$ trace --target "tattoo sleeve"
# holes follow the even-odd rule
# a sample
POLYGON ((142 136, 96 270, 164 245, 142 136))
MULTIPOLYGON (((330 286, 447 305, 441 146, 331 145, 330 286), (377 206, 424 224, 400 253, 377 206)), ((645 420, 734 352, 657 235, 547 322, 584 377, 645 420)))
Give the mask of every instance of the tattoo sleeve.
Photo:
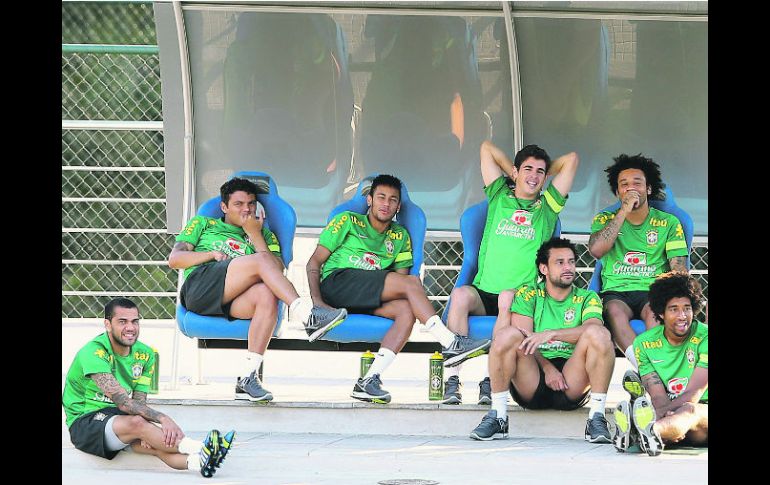
POLYGON ((686 257, 682 256, 677 256, 669 259, 670 269, 676 271, 688 272, 686 265, 686 257))
POLYGON ((605 227, 596 232, 591 234, 589 238, 589 247, 590 247, 597 243, 604 243, 610 246, 613 245, 616 239, 620 228, 623 222, 616 216, 607 223, 605 227))
POLYGON ((134 391, 133 396, 132 394, 132 399, 139 402, 145 403, 146 401, 147 394, 144 392, 138 391, 134 391))
POLYGON ((172 249, 173 250, 191 251, 194 250, 194 246, 187 242, 182 241, 175 243, 172 249))
POLYGON ((91 377, 104 394, 111 399, 116 406, 121 410, 131 415, 139 415, 150 421, 156 422, 160 422, 160 418, 164 417, 165 415, 148 407, 145 402, 146 394, 142 392, 136 393, 137 395, 132 399, 118 382, 112 374, 104 373, 91 374, 91 377))

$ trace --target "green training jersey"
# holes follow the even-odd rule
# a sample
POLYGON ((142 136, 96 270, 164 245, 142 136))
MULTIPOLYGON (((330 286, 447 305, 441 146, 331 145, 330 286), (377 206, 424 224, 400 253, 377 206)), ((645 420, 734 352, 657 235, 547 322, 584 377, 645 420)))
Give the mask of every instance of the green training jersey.
MULTIPOLYGON (((650 211, 644 222, 637 226, 624 220, 614 245, 602 258, 602 291, 647 291, 658 275, 669 270, 669 259, 679 256, 688 256, 688 251, 682 226, 676 216, 659 210, 650 206, 650 211)), ((601 212, 594 217, 591 229, 592 234, 599 231, 616 216, 616 212, 601 212)))
MULTIPOLYGON (((590 290, 579 288, 573 285, 570 294, 562 301, 557 301, 546 293, 545 282, 534 282, 524 285, 517 290, 511 308, 511 312, 533 318, 533 327, 535 332, 573 328, 581 325, 590 318, 596 318, 603 322, 601 300, 595 292, 590 290)), ((570 358, 574 351, 576 344, 556 340, 552 340, 542 344, 538 348, 543 357, 550 359, 558 357, 570 358)))
MULTIPOLYGON (((682 344, 677 346, 670 344, 664 335, 664 326, 660 325, 646 331, 637 336, 634 340, 633 345, 640 376, 644 376, 653 372, 657 373, 666 388, 669 398, 673 400, 684 391, 695 368, 699 367, 708 369, 708 325, 693 320, 690 332, 690 337, 682 344)), ((699 402, 708 402, 708 390, 707 388, 699 402)))
MULTIPOLYGON (((243 228, 226 223, 221 219, 211 218, 203 216, 194 216, 176 238, 176 242, 186 242, 192 244, 195 252, 219 251, 231 258, 252 254, 256 252, 243 228)), ((278 257, 281 258, 280 247, 277 238, 270 230, 263 226, 262 233, 269 250, 278 257)), ((189 274, 200 265, 185 268, 183 277, 186 279, 189 274)))
POLYGON ((413 265, 412 249, 409 234, 404 227, 396 223, 391 223, 390 227, 381 234, 371 226, 367 215, 349 211, 345 211, 337 215, 332 219, 319 236, 319 245, 325 247, 332 253, 324 264, 321 279, 324 279, 335 270, 349 268, 354 268, 370 270, 409 268, 413 265))
POLYGON ((66 424, 69 428, 75 420, 84 414, 115 405, 111 399, 103 394, 101 390, 89 376, 98 373, 108 373, 113 375, 130 397, 134 391, 148 393, 155 367, 155 359, 153 349, 137 340, 126 357, 114 354, 109 338, 105 332, 93 339, 78 351, 67 373, 62 399, 66 415, 66 424))
POLYGON ((498 294, 504 290, 515 288, 536 279, 538 275, 535 264, 536 254, 542 243, 552 237, 558 216, 565 204, 567 197, 561 195, 551 181, 541 196, 533 200, 524 200, 516 198, 513 191, 506 183, 506 178, 501 176, 484 189, 489 201, 487 217, 479 252, 477 273, 472 284, 485 292, 498 294))

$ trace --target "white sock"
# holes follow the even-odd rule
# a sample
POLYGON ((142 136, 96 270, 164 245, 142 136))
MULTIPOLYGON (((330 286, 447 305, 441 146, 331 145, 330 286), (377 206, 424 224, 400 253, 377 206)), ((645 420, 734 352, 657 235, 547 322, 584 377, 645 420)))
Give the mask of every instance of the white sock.
POLYGON ((200 463, 200 459, 197 453, 187 455, 187 469, 192 471, 199 472, 201 468, 200 463))
POLYGON ((634 367, 634 368, 638 370, 638 364, 636 360, 634 352, 633 345, 631 345, 625 350, 624 354, 634 367))
POLYGON ((396 354, 390 350, 386 348, 381 347, 377 353, 375 359, 367 372, 364 377, 365 379, 370 377, 375 374, 382 374, 387 367, 394 361, 396 354))
POLYGON ((492 403, 491 408, 497 412, 497 417, 507 420, 507 407, 508 391, 504 391, 500 392, 492 392, 491 395, 492 403))
POLYGON ((188 437, 185 437, 179 442, 178 447, 179 453, 188 455, 197 454, 200 450, 202 446, 202 442, 200 441, 194 440, 188 437))
POLYGON ((592 391, 589 403, 590 404, 589 411, 589 418, 594 416, 594 414, 599 413, 603 415, 605 414, 605 407, 607 395, 606 393, 593 393, 592 391))
POLYGON ((448 347, 455 339, 455 334, 448 329, 443 323, 438 315, 433 315, 424 323, 426 328, 438 341, 444 348, 448 347))
POLYGON ((294 323, 298 323, 304 325, 308 320, 313 306, 311 301, 307 298, 297 297, 289 306, 289 320, 294 323))
POLYGON ((264 358, 263 355, 253 352, 247 351, 246 358, 244 362, 243 372, 239 377, 246 377, 250 375, 253 370, 258 375, 258 370, 264 358))
POLYGON ((453 367, 444 368, 444 372, 445 380, 449 380, 449 377, 456 376, 459 378, 460 368, 462 367, 462 363, 458 365, 453 367))

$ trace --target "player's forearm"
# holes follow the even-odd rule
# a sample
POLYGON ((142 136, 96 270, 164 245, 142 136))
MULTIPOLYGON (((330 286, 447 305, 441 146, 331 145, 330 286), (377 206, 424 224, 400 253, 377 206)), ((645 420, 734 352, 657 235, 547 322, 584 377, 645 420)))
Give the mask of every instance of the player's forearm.
POLYGON ((591 234, 589 238, 588 248, 591 255, 598 259, 604 256, 613 246, 617 238, 620 229, 625 219, 625 215, 620 212, 601 229, 591 234))
POLYGON ((261 231, 262 230, 245 230, 248 236, 250 241, 256 252, 265 251, 269 251, 268 246, 261 231))
POLYGON ((686 256, 676 256, 678 257, 673 257, 669 259, 669 263, 670 269, 674 271, 685 272, 689 272, 686 265, 686 256))
POLYGON ((166 418, 167 416, 147 406, 145 402, 129 398, 121 404, 119 404, 115 401, 116 404, 119 409, 131 415, 138 415, 143 417, 149 421, 160 423, 162 418, 166 418))
POLYGON ((311 297, 312 300, 315 305, 319 305, 324 303, 321 295, 320 286, 320 264, 311 257, 306 266, 306 271, 308 280, 308 284, 311 297))
POLYGON ((536 350, 533 355, 540 366, 544 371, 551 367, 555 368, 555 367, 551 361, 543 356, 542 355, 539 350, 536 350))
POLYGON ((173 269, 185 269, 211 261, 215 259, 212 253, 208 251, 204 252, 186 251, 178 251, 174 250, 169 257, 168 262, 169 267, 173 269))

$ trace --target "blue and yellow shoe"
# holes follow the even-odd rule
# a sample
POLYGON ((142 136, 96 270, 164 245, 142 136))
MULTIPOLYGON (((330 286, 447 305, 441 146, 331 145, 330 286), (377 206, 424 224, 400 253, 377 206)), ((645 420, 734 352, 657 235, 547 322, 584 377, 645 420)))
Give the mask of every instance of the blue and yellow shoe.
POLYGON ((220 450, 220 439, 219 430, 213 429, 208 433, 203 441, 202 446, 199 452, 200 468, 200 472, 203 477, 208 478, 212 477, 216 471, 215 464, 219 458, 220 450))
POLYGON ((219 453, 216 461, 214 465, 217 468, 219 468, 227 455, 235 439, 236 431, 232 430, 221 436, 219 442, 219 453))
POLYGON ((657 456, 662 452, 664 445, 659 433, 654 428, 656 417, 655 409, 649 400, 644 395, 634 401, 632 412, 634 425, 639 433, 639 444, 642 450, 650 456, 657 456))

